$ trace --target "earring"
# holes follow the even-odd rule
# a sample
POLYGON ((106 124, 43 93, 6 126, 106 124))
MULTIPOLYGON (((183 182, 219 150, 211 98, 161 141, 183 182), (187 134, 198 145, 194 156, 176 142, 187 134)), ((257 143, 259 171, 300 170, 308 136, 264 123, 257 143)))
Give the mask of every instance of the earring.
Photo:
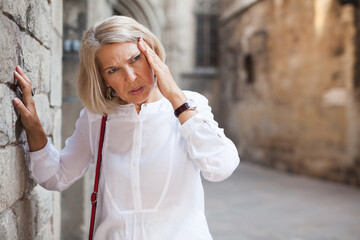
POLYGON ((155 74, 154 75, 154 82, 155 84, 153 85, 157 86, 157 78, 155 74))
POLYGON ((109 86, 107 86, 106 93, 106 98, 110 100, 112 99, 112 88, 109 86))

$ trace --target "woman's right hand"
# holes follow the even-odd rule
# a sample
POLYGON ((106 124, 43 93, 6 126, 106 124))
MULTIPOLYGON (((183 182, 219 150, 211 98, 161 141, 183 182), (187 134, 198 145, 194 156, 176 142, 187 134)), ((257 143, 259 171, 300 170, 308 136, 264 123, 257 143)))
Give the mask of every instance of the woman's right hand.
POLYGON ((26 76, 20 67, 21 66, 17 66, 15 71, 14 76, 17 80, 22 92, 22 101, 18 98, 13 98, 13 103, 16 108, 21 116, 20 117, 23 126, 26 132, 29 147, 32 152, 42 149, 47 144, 47 138, 36 111, 35 104, 32 94, 32 88, 31 83, 27 76, 26 76))

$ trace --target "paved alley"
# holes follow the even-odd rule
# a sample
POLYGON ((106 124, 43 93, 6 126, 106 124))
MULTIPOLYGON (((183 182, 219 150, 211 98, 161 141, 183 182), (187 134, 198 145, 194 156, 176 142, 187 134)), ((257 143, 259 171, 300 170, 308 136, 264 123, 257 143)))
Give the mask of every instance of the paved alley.
POLYGON ((206 213, 208 218, 210 230, 215 240, 360 240, 360 189, 340 184, 328 182, 307 177, 289 174, 246 163, 241 162, 235 173, 228 179, 222 182, 214 183, 204 181, 206 200, 206 213))

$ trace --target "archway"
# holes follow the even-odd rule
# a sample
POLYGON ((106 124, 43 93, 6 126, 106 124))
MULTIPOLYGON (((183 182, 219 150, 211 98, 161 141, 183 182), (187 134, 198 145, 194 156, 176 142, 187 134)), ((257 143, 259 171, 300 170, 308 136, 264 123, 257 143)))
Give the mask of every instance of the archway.
POLYGON ((147 1, 131 0, 113 0, 111 4, 114 11, 113 13, 117 15, 122 15, 131 17, 135 19, 147 27, 161 40, 161 31, 164 21, 164 13, 158 8, 155 9, 154 6, 147 1))

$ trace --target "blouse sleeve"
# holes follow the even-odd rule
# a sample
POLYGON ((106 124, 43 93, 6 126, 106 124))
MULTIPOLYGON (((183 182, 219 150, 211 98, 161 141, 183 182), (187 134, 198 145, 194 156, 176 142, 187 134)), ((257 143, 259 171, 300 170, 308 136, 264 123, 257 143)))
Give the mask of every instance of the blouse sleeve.
POLYGON ((76 128, 72 136, 66 140, 64 149, 59 152, 49 141, 43 149, 34 152, 30 152, 30 164, 29 166, 32 178, 43 187, 49 190, 63 191, 73 183, 84 175, 92 162, 93 159, 91 150, 89 134, 89 124, 87 111, 83 109, 80 114, 79 118, 76 122, 76 128))
POLYGON ((218 127, 218 123, 214 120, 211 108, 208 104, 208 100, 200 94, 194 93, 196 95, 188 97, 196 101, 199 113, 189 119, 180 127, 180 131, 186 142, 186 147, 191 159, 195 162, 196 166, 200 169, 204 178, 210 181, 222 181, 231 175, 238 165, 240 160, 237 150, 233 142, 225 136, 223 129, 218 127))

